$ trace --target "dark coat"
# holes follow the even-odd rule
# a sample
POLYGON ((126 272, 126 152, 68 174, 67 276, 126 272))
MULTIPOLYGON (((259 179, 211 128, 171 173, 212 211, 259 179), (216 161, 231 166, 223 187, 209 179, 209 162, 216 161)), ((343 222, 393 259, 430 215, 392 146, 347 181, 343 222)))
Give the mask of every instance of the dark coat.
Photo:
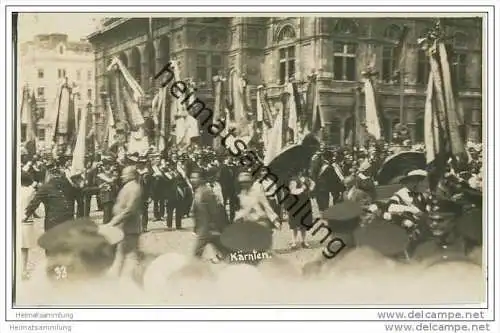
POLYGON ((26 216, 30 216, 34 213, 41 203, 43 203, 45 208, 45 215, 44 228, 47 230, 59 224, 74 218, 75 202, 79 191, 75 189, 65 176, 59 176, 51 179, 46 183, 39 187, 26 209, 26 216))
POLYGON ((197 235, 202 236, 206 236, 213 232, 217 232, 221 233, 225 227, 229 224, 225 210, 223 206, 219 204, 217 198, 211 188, 206 183, 198 188, 195 192, 193 204, 193 212, 195 224, 194 230, 197 235))

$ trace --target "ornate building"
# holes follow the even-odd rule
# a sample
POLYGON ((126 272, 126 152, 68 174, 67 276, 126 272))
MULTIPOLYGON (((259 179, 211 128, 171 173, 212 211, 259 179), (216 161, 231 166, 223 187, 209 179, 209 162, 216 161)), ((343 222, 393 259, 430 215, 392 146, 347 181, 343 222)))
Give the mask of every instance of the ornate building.
MULTIPOLYGON (((361 73, 373 62, 377 71, 376 88, 380 108, 384 116, 384 127, 390 132, 396 123, 407 123, 414 141, 423 141, 423 120, 426 83, 429 73, 428 61, 416 42, 435 22, 430 18, 398 18, 366 17, 362 18, 300 17, 231 17, 191 18, 173 17, 169 18, 111 18, 104 21, 101 29, 88 37, 95 49, 96 79, 96 90, 104 92, 107 86, 105 70, 114 55, 123 61, 151 97, 158 82, 152 82, 152 75, 171 59, 179 61, 182 78, 191 78, 197 83, 199 96, 210 106, 212 102, 211 77, 235 67, 245 74, 254 93, 257 86, 264 83, 274 108, 280 108, 279 98, 285 81, 292 76, 304 90, 307 77, 313 72, 318 73, 321 104, 326 123, 325 138, 330 144, 343 144, 350 128, 355 111, 362 117, 364 100, 361 85, 361 73), (403 64, 403 84, 398 83, 392 75, 397 62, 393 55, 395 46, 405 26, 409 28, 403 64)), ((453 51, 452 67, 454 71, 459 95, 458 108, 464 119, 466 136, 472 141, 482 141, 482 23, 480 18, 456 18, 443 21, 453 51)), ((103 115, 102 100, 96 95, 97 113, 103 115)))
MULTIPOLYGON (((94 78, 94 61, 92 45, 85 41, 69 41, 67 34, 38 34, 34 39, 20 45, 19 53, 18 80, 18 91, 20 97, 24 86, 28 85, 35 94, 37 101, 37 137, 41 145, 47 140, 55 121, 57 107, 55 103, 58 90, 65 80, 77 91, 76 111, 79 115, 92 111, 92 105, 95 99, 94 78)), ((21 139, 24 140, 26 124, 21 124, 21 139)))

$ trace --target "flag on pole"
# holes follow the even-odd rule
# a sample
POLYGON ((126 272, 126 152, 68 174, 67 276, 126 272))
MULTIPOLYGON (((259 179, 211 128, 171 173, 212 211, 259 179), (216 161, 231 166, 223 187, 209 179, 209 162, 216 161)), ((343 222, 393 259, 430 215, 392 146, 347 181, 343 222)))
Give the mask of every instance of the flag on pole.
POLYGON ((87 128, 87 116, 88 116, 87 112, 83 112, 81 119, 79 123, 79 128, 74 149, 70 171, 72 175, 83 173, 85 170, 86 142, 87 134, 86 136, 87 128))
POLYGON ((429 176, 430 180, 431 189, 434 189, 438 181, 443 175, 447 164, 450 158, 455 166, 466 161, 467 155, 464 142, 460 134, 460 122, 457 114, 455 96, 452 86, 450 68, 448 60, 448 56, 443 38, 439 20, 433 31, 425 38, 421 40, 428 54, 430 65, 430 72, 426 98, 425 113, 425 132, 426 156, 427 162, 431 171, 429 176))
POLYGON ((320 96, 317 81, 317 74, 313 74, 310 78, 306 95, 306 101, 305 110, 307 122, 306 126, 308 130, 314 134, 317 134, 324 126, 324 122, 321 108, 320 103, 320 96))
MULTIPOLYGON (((183 98, 173 98, 171 105, 171 114, 174 115, 175 121, 175 136, 177 145, 182 148, 186 148, 191 145, 192 139, 200 136, 198 121, 188 112, 188 107, 196 98, 191 88, 188 93, 190 97, 189 101, 186 103, 182 103, 183 98)), ((180 71, 176 61, 171 61, 171 67, 174 73, 173 77, 174 81, 180 80, 180 71)))
MULTIPOLYGON (((225 119, 225 107, 224 84, 225 80, 222 76, 218 75, 213 77, 213 83, 214 103, 214 107, 213 112, 214 110, 213 118, 217 122, 225 119)), ((215 149, 219 149, 221 146, 221 139, 218 135, 214 140, 213 145, 215 149)))
POLYGON ((399 77, 404 71, 404 67, 405 57, 407 50, 407 41, 409 33, 410 27, 404 26, 399 37, 399 39, 393 51, 393 58, 395 62, 393 70, 393 77, 399 77))
POLYGON ((434 104, 434 85, 432 73, 430 73, 427 87, 426 96, 425 106, 424 123, 424 136, 426 151, 426 158, 427 164, 433 163, 436 159, 436 157, 439 153, 440 149, 439 134, 440 132, 438 120, 434 111, 433 102, 434 104))
POLYGON ((252 123, 248 118, 247 97, 246 89, 248 88, 245 81, 241 76, 237 70, 233 68, 229 74, 230 80, 229 79, 230 99, 231 103, 230 107, 233 117, 237 136, 247 144, 252 138, 254 133, 252 123))
POLYGON ((366 131, 378 141, 381 137, 381 129, 378 116, 376 104, 375 93, 373 87, 371 78, 369 76, 364 78, 365 108, 365 117, 366 131))
POLYGON ((293 83, 288 82, 285 87, 285 92, 289 94, 287 101, 288 107, 284 109, 287 111, 287 120, 288 132, 289 134, 287 139, 294 144, 298 143, 299 135, 298 109, 301 107, 297 105, 297 90, 293 83))
POLYGON ((69 144, 68 149, 70 149, 75 140, 76 130, 75 124, 76 124, 74 109, 74 98, 71 87, 67 84, 67 79, 58 90, 58 94, 56 100, 56 118, 53 135, 53 142, 69 144))
POLYGON ((268 136, 268 144, 265 151, 264 160, 264 164, 267 165, 277 156, 279 155, 282 150, 284 142, 283 141, 283 121, 284 111, 282 107, 278 113, 274 122, 273 126, 270 130, 268 136))
POLYGON ((30 97, 30 90, 26 86, 23 90, 23 93, 21 105, 21 124, 25 126, 26 130, 25 143, 25 147, 28 152, 28 154, 33 155, 36 153, 36 113, 37 107, 36 98, 33 92, 30 97))
POLYGON ((116 132, 115 122, 114 118, 113 111, 109 102, 109 100, 108 99, 105 103, 107 115, 107 120, 105 136, 104 141, 105 147, 108 148, 114 145, 115 144, 116 132))

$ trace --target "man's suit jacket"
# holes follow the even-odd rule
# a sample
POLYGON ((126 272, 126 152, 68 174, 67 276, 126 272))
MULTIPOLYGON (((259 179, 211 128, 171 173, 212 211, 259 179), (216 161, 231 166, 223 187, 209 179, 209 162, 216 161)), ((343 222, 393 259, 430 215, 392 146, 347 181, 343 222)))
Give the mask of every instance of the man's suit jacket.
POLYGON ((49 181, 38 188, 33 198, 28 204, 25 211, 27 217, 31 216, 42 202, 44 204, 45 212, 45 219, 44 223, 45 231, 59 224, 74 218, 75 202, 79 191, 74 187, 72 185, 65 176, 59 176, 50 179, 49 181))
POLYGON ((109 224, 113 225, 116 223, 121 226, 125 234, 140 234, 142 231, 142 221, 141 216, 143 207, 142 206, 142 192, 141 187, 137 181, 129 181, 123 186, 118 195, 113 210, 114 215, 109 224))
POLYGON ((219 203, 216 196, 211 188, 206 184, 199 187, 195 192, 193 203, 193 212, 195 224, 195 228, 194 230, 197 235, 206 236, 213 232, 221 232, 228 225, 228 221, 224 207, 219 203))

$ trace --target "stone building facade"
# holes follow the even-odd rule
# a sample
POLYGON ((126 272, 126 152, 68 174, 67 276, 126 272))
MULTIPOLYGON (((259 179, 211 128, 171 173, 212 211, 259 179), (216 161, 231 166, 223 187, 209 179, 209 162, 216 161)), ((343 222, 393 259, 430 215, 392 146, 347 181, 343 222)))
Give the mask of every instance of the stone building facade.
MULTIPOLYGON (((361 86, 362 72, 373 62, 378 73, 375 86, 388 135, 395 124, 402 122, 408 125, 413 139, 417 142, 423 140, 423 121, 426 84, 429 72, 428 61, 416 42, 435 22, 432 18, 364 17, 194 17, 143 18, 112 18, 104 20, 102 28, 88 37, 95 49, 96 79, 96 91, 107 91, 105 69, 113 57, 117 56, 124 62, 151 97, 159 82, 152 82, 152 75, 172 58, 179 63, 182 78, 192 78, 197 84, 199 97, 209 106, 213 103, 211 78, 219 73, 225 75, 233 66, 246 75, 255 99, 255 87, 265 84, 273 109, 280 108, 279 98, 285 81, 291 77, 298 82, 301 89, 305 89, 308 75, 316 71, 320 88, 320 102, 326 122, 325 139, 329 143, 342 145, 352 124, 353 115, 357 112, 359 117, 363 118, 364 100, 361 86), (392 75, 396 61, 393 55, 395 46, 404 26, 409 29, 403 67, 404 84, 397 83, 392 75)), ((482 22, 480 18, 457 18, 443 20, 446 33, 454 51, 452 65, 455 73, 459 98, 458 108, 464 119, 466 136, 472 141, 482 141, 482 22)), ((97 113, 103 115, 102 102, 96 94, 97 113)))
MULTIPOLYGON (((79 115, 93 111, 93 105, 95 98, 94 58, 91 44, 85 41, 71 41, 66 34, 55 34, 42 34, 35 36, 34 40, 22 43, 19 48, 18 71, 18 99, 20 104, 23 88, 27 85, 35 94, 37 101, 37 113, 39 119, 37 123, 37 134, 38 142, 42 145, 50 141, 48 137, 52 131, 55 120, 57 108, 56 103, 56 96, 59 88, 67 79, 69 84, 78 92, 75 108, 79 115)), ((25 124, 21 124, 21 139, 24 140, 25 130, 25 124)))

